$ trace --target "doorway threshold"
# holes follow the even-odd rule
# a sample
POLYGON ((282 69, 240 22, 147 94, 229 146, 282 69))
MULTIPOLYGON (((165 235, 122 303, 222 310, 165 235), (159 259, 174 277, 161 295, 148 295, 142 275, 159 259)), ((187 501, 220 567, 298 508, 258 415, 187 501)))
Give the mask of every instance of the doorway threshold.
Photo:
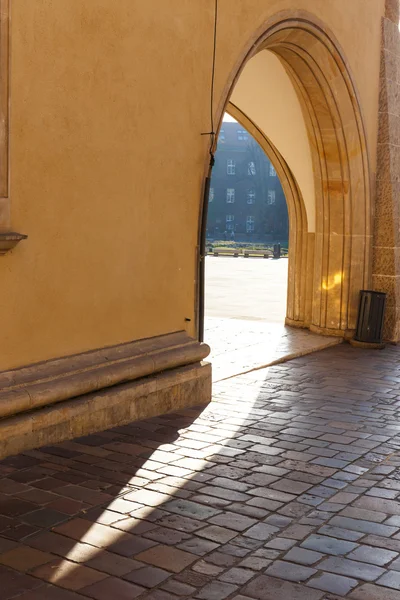
POLYGON ((214 383, 270 366, 289 361, 295 358, 316 352, 342 343, 342 338, 323 336, 312 333, 308 330, 289 327, 282 324, 251 320, 207 317, 205 323, 205 340, 211 347, 211 353, 208 359, 212 363, 213 379, 214 383))

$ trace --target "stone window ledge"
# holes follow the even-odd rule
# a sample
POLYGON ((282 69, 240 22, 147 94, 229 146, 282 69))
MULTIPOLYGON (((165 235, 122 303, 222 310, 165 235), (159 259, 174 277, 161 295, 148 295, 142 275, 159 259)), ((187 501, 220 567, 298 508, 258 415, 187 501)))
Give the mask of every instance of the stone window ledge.
POLYGON ((15 232, 0 232, 0 255, 3 255, 14 248, 20 241, 26 239, 27 235, 22 234, 15 232))

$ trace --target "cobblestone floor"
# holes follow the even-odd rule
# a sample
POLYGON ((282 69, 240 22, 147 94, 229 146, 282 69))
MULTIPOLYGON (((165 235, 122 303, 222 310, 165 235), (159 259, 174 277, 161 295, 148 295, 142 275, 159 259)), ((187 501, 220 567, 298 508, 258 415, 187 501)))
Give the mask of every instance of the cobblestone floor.
POLYGON ((345 597, 354 600, 400 600, 400 349, 394 347, 375 352, 356 350, 345 344, 313 355, 215 384, 213 403, 204 410, 190 410, 134 424, 3 460, 0 464, 0 599, 19 598, 23 600, 132 600, 175 600, 182 599, 223 600, 334 600, 345 597))

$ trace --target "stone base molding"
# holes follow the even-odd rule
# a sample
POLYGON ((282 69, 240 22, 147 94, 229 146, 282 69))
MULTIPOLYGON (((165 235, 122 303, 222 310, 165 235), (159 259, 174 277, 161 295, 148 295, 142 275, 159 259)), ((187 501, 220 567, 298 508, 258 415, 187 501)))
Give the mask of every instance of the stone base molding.
POLYGON ((209 347, 194 340, 184 332, 175 333, 54 360, 6 372, 0 373, 0 458, 41 446, 51 444, 181 408, 207 404, 211 398, 211 365, 202 362, 209 352, 209 347))

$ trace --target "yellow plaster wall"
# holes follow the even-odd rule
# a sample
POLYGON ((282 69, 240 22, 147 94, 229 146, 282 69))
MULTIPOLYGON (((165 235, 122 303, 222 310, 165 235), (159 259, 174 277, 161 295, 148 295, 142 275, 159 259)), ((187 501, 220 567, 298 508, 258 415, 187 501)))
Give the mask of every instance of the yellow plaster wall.
MULTIPOLYGON (((0 340, 2 369, 184 328, 194 335, 197 225, 208 140, 199 133, 209 130, 209 93, 214 1, 205 0, 12 0, 11 57, 10 189, 13 228, 30 236, 11 253, 0 259, 0 340), (193 319, 188 326, 185 317, 193 319)), ((373 167, 375 163, 377 125, 380 25, 384 0, 302 0, 301 5, 327 24, 342 45, 359 91, 373 167)), ((220 0, 216 89, 216 104, 220 101, 257 30, 278 10, 298 8, 299 0, 220 0)))
POLYGON ((292 83, 284 67, 277 56, 269 51, 262 51, 249 60, 241 74, 231 97, 232 102, 237 106, 263 131, 278 150, 288 164, 299 186, 306 207, 308 228, 309 232, 315 232, 315 196, 313 166, 307 130, 304 120, 301 105, 292 83))

